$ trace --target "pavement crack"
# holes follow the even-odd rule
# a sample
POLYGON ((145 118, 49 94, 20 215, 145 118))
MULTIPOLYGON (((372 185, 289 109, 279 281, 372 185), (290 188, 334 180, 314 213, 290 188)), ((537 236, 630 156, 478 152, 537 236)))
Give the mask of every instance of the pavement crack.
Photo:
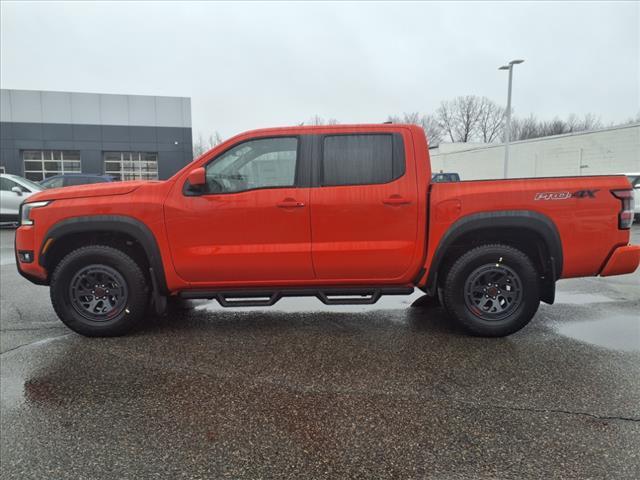
POLYGON ((0 332, 20 332, 24 331, 53 330, 57 329, 62 330, 67 328, 62 325, 53 324, 55 325, 34 326, 32 327, 6 328, 0 329, 0 332))
POLYGON ((73 335, 71 334, 66 334, 64 335, 37 340, 19 345, 2 352, 0 352, 0 356, 2 356, 15 351, 22 348, 32 346, 36 344, 41 344, 48 343, 52 341, 73 335))
POLYGON ((535 413, 551 413, 584 416, 600 420, 615 420, 635 422, 640 422, 640 418, 620 416, 599 415, 587 412, 558 409, 553 409, 529 407, 521 407, 507 406, 488 404, 476 404, 469 402, 461 402, 467 405, 476 406, 484 406, 496 409, 505 410, 530 412, 535 413))

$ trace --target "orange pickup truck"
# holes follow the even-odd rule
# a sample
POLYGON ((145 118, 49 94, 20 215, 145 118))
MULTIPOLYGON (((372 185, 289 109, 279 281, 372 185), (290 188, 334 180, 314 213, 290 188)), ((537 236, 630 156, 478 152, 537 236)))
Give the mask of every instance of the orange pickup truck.
POLYGON ((214 298, 223 306, 271 306, 284 296, 315 296, 326 304, 374 304, 382 295, 408 295, 417 288, 440 300, 452 318, 474 335, 505 336, 522 328, 534 317, 540 302, 553 303, 558 278, 633 273, 640 261, 640 246, 629 245, 633 208, 633 190, 625 176, 597 176, 432 183, 427 140, 421 128, 409 125, 385 124, 264 129, 241 134, 217 146, 165 181, 134 181, 46 190, 31 196, 21 209, 21 224, 15 236, 18 271, 34 283, 50 285, 51 300, 58 315, 69 328, 88 336, 122 335, 147 314, 162 313, 175 299, 214 298))

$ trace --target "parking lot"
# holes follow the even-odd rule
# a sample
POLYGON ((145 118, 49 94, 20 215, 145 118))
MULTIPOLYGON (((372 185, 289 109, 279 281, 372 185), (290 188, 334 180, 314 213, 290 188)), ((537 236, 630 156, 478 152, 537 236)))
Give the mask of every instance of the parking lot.
MULTIPOLYGON (((542 305, 531 325, 508 339, 468 338, 450 325, 440 308, 409 308, 418 296, 385 298, 373 306, 328 307, 313 299, 284 299, 272 309, 222 309, 213 302, 199 304, 192 310, 152 321, 130 337, 91 339, 73 334, 58 321, 50 305, 47 288, 31 285, 16 273, 13 254, 13 230, 1 230, 0 324, 1 328, 1 478, 408 478, 640 478, 640 271, 628 276, 560 281, 556 306, 542 305)), ((640 228, 634 227, 634 243, 640 242, 640 228)))

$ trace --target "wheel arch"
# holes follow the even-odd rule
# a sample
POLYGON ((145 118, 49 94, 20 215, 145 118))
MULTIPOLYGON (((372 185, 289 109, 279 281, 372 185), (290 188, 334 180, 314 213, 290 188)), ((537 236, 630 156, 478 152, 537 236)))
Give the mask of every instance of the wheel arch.
POLYGON ((161 292, 168 293, 163 263, 159 247, 156 238, 149 228, 142 222, 132 217, 117 215, 101 215, 99 216, 87 216, 70 218, 57 223, 48 230, 40 247, 38 261, 41 266, 46 269, 49 275, 56 260, 61 260, 57 254, 65 243, 68 250, 72 239, 78 241, 88 237, 92 239, 98 238, 129 239, 136 243, 135 247, 139 254, 143 256, 150 274, 161 292), (48 242, 51 248, 46 249, 48 242), (66 238, 67 242, 63 243, 66 238))
POLYGON ((548 303, 553 303, 555 295, 555 281, 561 277, 563 265, 563 253, 561 239, 556 226, 550 218, 538 212, 523 210, 510 210, 506 211, 484 212, 470 215, 457 220, 447 231, 440 240, 432 260, 424 289, 427 293, 432 295, 436 293, 439 277, 446 268, 451 255, 447 255, 470 246, 488 243, 501 242, 521 249, 530 256, 541 273, 542 289, 542 300, 548 303))

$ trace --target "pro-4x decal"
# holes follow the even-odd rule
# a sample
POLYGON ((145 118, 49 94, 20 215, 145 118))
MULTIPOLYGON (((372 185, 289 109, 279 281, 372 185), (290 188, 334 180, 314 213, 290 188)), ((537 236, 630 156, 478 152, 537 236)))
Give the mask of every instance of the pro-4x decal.
POLYGON ((594 189, 596 190, 580 190, 572 193, 567 191, 563 192, 540 192, 535 194, 534 200, 564 200, 572 198, 596 198, 596 193, 600 190, 594 189))

